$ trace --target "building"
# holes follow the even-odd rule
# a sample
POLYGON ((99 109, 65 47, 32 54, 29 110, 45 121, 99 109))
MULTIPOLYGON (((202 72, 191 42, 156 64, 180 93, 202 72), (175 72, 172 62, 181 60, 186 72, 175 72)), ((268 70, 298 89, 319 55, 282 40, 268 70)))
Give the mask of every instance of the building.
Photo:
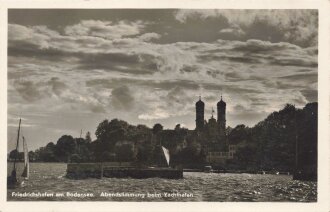
POLYGON ((215 119, 213 114, 214 112, 213 107, 211 117, 208 121, 204 120, 205 103, 201 100, 201 96, 196 103, 196 127, 195 129, 197 136, 198 141, 202 144, 203 148, 206 153, 206 162, 213 164, 225 164, 227 159, 232 159, 236 151, 236 146, 228 144, 228 141, 226 131, 226 103, 221 96, 220 100, 217 104, 217 120, 215 119))
POLYGON ((198 100, 195 105, 196 105, 196 131, 202 131, 204 128, 204 111, 205 105, 203 101, 201 101, 201 95, 199 98, 199 102, 198 100))

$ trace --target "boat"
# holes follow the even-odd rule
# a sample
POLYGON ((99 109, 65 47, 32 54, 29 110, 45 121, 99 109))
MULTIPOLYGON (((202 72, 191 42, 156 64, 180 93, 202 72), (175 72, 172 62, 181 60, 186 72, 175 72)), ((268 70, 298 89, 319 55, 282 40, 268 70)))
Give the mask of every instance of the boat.
POLYGON ((28 179, 29 177, 29 158, 27 144, 25 139, 23 135, 23 143, 24 159, 24 168, 23 172, 21 176, 25 178, 23 179, 28 179))
POLYGON ((212 167, 213 166, 205 166, 204 168, 204 172, 207 173, 213 173, 214 171, 212 167))
POLYGON ((170 157, 169 150, 162 146, 161 147, 163 151, 163 154, 165 158, 167 165, 168 167, 170 162, 170 157))
MULTIPOLYGON (((10 176, 7 177, 7 188, 11 188, 12 189, 16 188, 22 184, 22 183, 17 177, 17 165, 16 167, 18 160, 18 153, 20 136, 21 126, 21 119, 19 119, 19 123, 17 135, 16 146, 16 152, 14 160, 13 168, 11 172, 10 176)), ((29 159, 28 152, 27 143, 24 137, 21 138, 23 138, 23 142, 24 160, 24 168, 23 172, 21 176, 25 179, 27 180, 29 177, 29 159)))

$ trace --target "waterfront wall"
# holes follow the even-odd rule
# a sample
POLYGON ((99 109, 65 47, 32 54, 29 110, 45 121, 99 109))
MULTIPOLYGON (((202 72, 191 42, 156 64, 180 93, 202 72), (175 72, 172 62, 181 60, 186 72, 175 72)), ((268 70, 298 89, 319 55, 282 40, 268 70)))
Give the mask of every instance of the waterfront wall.
POLYGON ((66 177, 73 179, 97 178, 108 177, 124 178, 128 177, 137 178, 146 178, 157 177, 171 179, 178 179, 183 178, 183 169, 163 168, 158 167, 156 168, 140 168, 132 166, 128 163, 124 165, 120 166, 116 163, 114 167, 111 163, 76 163, 72 164, 68 163, 67 166, 67 170, 66 177))

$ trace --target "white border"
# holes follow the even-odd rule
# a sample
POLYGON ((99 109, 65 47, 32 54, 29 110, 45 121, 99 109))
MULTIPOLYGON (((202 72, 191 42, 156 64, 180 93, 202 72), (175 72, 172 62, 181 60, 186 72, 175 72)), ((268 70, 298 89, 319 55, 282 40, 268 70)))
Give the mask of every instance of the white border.
POLYGON ((94 211, 188 211, 277 211, 330 211, 329 202, 330 198, 329 153, 329 94, 330 44, 330 0, 202 0, 131 0, 114 0, 106 2, 101 0, 22 0, 0 0, 0 83, 1 87, 0 92, 0 100, 1 104, 0 111, 0 136, 1 140, 0 151, 0 166, 4 168, 0 172, 0 211, 94 211), (140 202, 136 203, 128 202, 17 202, 6 202, 6 182, 7 124, 7 8, 98 8, 102 9, 111 8, 187 8, 191 9, 196 8, 243 9, 319 9, 319 44, 318 89, 319 117, 318 124, 319 128, 318 139, 318 199, 317 203, 267 203, 261 202, 257 203, 213 202, 189 202, 185 203, 171 202, 158 203, 156 202, 140 202))

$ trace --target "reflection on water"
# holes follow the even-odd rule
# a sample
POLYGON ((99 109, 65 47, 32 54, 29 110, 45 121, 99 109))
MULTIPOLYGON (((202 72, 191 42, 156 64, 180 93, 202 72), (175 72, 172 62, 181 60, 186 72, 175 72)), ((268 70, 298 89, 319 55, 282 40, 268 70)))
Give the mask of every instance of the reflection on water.
MULTIPOLYGON (((22 186, 16 189, 8 189, 7 194, 7 200, 24 201, 93 201, 217 201, 221 202, 230 201, 286 201, 309 202, 315 202, 317 198, 317 184, 313 182, 292 181, 292 176, 282 175, 265 175, 243 174, 227 174, 205 173, 190 172, 184 173, 184 179, 175 180, 155 178, 145 179, 135 179, 127 178, 123 179, 111 178, 96 179, 74 180, 65 178, 66 164, 60 163, 30 163, 30 179, 24 182, 22 186), (21 197, 13 196, 13 192, 22 194, 27 193, 47 192, 55 195, 52 197, 21 197), (92 194, 92 197, 76 197, 80 195, 92 194), (99 196, 103 192, 112 195, 104 196, 99 196), (63 193, 64 196, 55 196, 56 193, 63 193), (72 194, 67 195, 66 191, 72 194), (171 194, 166 196, 164 193, 171 194)), ((18 174, 22 171, 22 164, 18 164, 18 174)), ((8 170, 11 170, 11 164, 8 164, 8 170)))

